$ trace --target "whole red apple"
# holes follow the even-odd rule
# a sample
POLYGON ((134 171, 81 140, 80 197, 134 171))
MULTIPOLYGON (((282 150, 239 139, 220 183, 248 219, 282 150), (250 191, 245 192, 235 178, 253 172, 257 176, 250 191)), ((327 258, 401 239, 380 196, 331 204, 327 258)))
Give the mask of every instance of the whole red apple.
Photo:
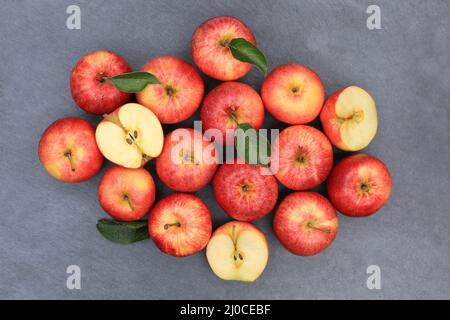
POLYGON ((98 115, 102 115, 113 111, 130 99, 131 94, 123 92, 115 87, 108 78, 117 75, 130 72, 133 70, 124 58, 113 52, 109 51, 95 51, 87 54, 80 59, 73 68, 70 79, 70 86, 72 96, 78 106, 87 112, 98 115))
POLYGON ((303 124, 313 121, 319 114, 323 105, 325 92, 323 84, 319 76, 312 70, 300 64, 285 64, 277 67, 271 71, 264 81, 261 88, 261 96, 265 106, 270 113, 278 120, 291 124, 303 124))
POLYGON ((162 153, 156 158, 156 170, 159 177, 165 184, 175 191, 184 192, 194 192, 202 188, 211 181, 218 166, 218 156, 214 144, 202 135, 202 133, 190 128, 180 128, 175 130, 166 136, 162 153))
POLYGON ((152 177, 148 171, 143 168, 135 169, 131 169, 118 166, 114 166, 106 171, 100 182, 98 190, 98 196, 101 207, 116 220, 127 221, 132 221, 141 219, 149 210, 155 199, 155 185, 152 177))
POLYGON ((372 156, 365 154, 357 154, 345 158, 338 163, 333 170, 328 181, 327 190, 331 201, 337 210, 345 215, 353 217, 363 217, 368 216, 374 213, 384 206, 390 196, 392 188, 392 178, 385 164, 380 160, 372 156))
POLYGON ((321 184, 328 177, 333 165, 333 153, 331 144, 325 135, 318 130, 312 127, 304 125, 295 125, 282 130, 275 140, 272 147, 271 167, 279 168, 275 173, 276 178, 285 186, 290 189, 297 190, 305 190, 313 188, 321 184))
POLYGON ((191 194, 177 193, 168 196, 157 202, 151 212, 149 219, 149 232, 152 239, 160 250, 167 254, 180 257, 194 254, 205 248, 210 238, 212 230, 212 224, 210 211, 204 202, 199 198, 191 194))
POLYGON ((268 214, 275 207, 278 196, 278 185, 276 180, 273 176, 268 174, 265 175, 261 172, 268 169, 261 166, 255 165, 234 163, 232 164, 225 164, 221 165, 214 178, 213 185, 214 196, 221 207, 231 218, 241 221, 251 221, 259 219, 268 214))
POLYGON ((68 117, 56 121, 47 128, 40 139, 38 150, 38 154, 40 161, 48 173, 56 179, 65 182, 82 182, 96 175, 103 163, 103 157, 98 148, 95 139, 94 129, 90 123, 83 119, 74 117, 68 117))
POLYGON ((216 129, 220 131, 222 135, 222 139, 221 143, 229 145, 234 145, 234 132, 239 123, 248 123, 256 129, 260 129, 264 120, 264 108, 263 103, 258 93, 251 87, 243 83, 235 82, 226 82, 221 84, 209 92, 205 98, 201 110, 201 119, 204 130, 216 129))
POLYGON ((161 56, 153 59, 147 62, 140 70, 149 72, 155 75, 160 82, 160 84, 147 85, 145 89, 136 94, 137 101, 151 110, 156 114, 161 123, 178 123, 192 116, 199 107, 204 95, 204 84, 203 80, 196 70, 190 64, 179 58, 172 56, 161 56))
POLYGON ((204 22, 195 30, 192 40, 192 55, 194 62, 200 69, 204 73, 208 76, 220 80, 225 81, 236 80, 248 73, 252 66, 251 64, 240 61, 233 57, 228 46, 231 41, 236 38, 242 38, 256 46, 256 39, 248 27, 242 22, 235 17, 225 16, 220 16, 208 20, 204 22))
POLYGON ((335 210, 329 201, 323 196, 315 192, 294 192, 286 197, 280 204, 275 215, 274 222, 274 231, 278 239, 287 250, 294 254, 302 256, 309 256, 317 254, 322 251, 334 241, 338 230, 338 220, 335 210))

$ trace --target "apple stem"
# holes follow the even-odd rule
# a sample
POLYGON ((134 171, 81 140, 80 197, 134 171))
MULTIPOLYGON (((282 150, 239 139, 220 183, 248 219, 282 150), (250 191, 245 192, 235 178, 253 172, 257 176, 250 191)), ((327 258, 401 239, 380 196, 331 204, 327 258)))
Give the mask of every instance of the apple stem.
POLYGON ((181 227, 181 223, 180 222, 176 222, 176 223, 169 224, 165 224, 164 227, 165 230, 167 230, 171 227, 173 226, 180 227, 181 227))
POLYGON ((308 228, 320 231, 326 233, 331 233, 331 231, 330 230, 316 227, 310 222, 308 222, 307 225, 308 228))
POLYGON ((69 150, 64 152, 64 156, 67 157, 70 163, 71 171, 74 172, 75 170, 75 168, 73 162, 71 151, 70 152, 69 150))
POLYGON ((126 202, 127 201, 128 204, 131 210, 134 211, 134 208, 132 204, 130 199, 129 199, 128 195, 124 195, 123 198, 126 202))

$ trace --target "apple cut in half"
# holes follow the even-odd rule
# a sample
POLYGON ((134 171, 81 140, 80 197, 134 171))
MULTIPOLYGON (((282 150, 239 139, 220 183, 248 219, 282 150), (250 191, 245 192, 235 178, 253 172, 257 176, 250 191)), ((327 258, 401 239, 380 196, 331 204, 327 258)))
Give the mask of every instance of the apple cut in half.
POLYGON ((154 113, 142 105, 134 103, 128 103, 119 108, 109 115, 104 116, 104 120, 99 123, 96 130, 96 138, 97 144, 101 152, 107 159, 116 164, 128 168, 140 168, 149 160, 156 157, 161 153, 164 139, 162 127, 158 119, 154 113))
POLYGON ((321 112, 320 117, 324 131, 332 143, 337 147, 346 151, 357 151, 366 147, 372 140, 376 134, 378 124, 376 107, 375 102, 368 92, 361 88, 356 86, 348 86, 332 94, 327 100, 321 112))
POLYGON ((255 281, 262 273, 267 265, 269 253, 268 247, 268 243, 264 234, 255 226, 246 222, 231 221, 218 228, 213 234, 207 246, 206 254, 209 265, 215 274, 223 280, 234 280, 250 282, 255 281))

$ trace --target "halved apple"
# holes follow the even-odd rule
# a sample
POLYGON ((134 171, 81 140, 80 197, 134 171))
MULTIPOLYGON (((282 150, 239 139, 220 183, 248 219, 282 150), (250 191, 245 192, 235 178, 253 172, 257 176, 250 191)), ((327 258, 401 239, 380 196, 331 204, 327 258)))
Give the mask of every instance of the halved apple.
POLYGON ((104 120, 97 125, 96 134, 96 141, 100 151, 107 159, 114 163, 127 168, 137 168, 141 167, 149 160, 156 157, 161 153, 164 139, 162 127, 158 119, 154 113, 142 105, 134 103, 128 103, 119 108, 112 113, 104 116, 104 120))
POLYGON ((263 233, 258 228, 251 224, 246 222, 231 221, 218 228, 213 234, 207 246, 206 253, 207 259, 210 266, 214 273, 223 280, 234 280, 251 282, 256 280, 262 273, 267 265, 269 252, 268 247, 268 243, 263 233))
POLYGON ((340 149, 347 151, 357 151, 366 147, 373 139, 377 131, 378 120, 377 119, 377 112, 375 102, 368 92, 361 88, 356 86, 348 86, 332 94, 327 100, 321 112, 320 117, 325 133, 333 144, 340 149))

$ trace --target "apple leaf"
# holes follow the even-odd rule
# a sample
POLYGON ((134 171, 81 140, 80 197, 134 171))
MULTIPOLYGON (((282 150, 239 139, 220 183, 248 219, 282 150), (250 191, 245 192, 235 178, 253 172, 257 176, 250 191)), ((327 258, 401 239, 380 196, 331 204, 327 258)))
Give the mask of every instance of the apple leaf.
POLYGON ((268 68, 268 64, 267 60, 265 56, 258 48, 248 41, 242 38, 235 38, 229 43, 228 47, 229 47, 234 58, 241 61, 253 64, 257 67, 262 71, 264 75, 267 74, 268 68))
POLYGON ((149 237, 148 229, 148 225, 147 221, 139 221, 125 222, 119 221, 112 219, 100 219, 96 225, 99 232, 107 239, 115 243, 128 244, 148 239, 149 237))
POLYGON ((159 80, 152 74, 148 72, 143 72, 137 71, 139 72, 132 72, 118 75, 111 77, 111 81, 114 86, 120 90, 127 93, 137 93, 141 91, 149 84, 160 84, 159 80))
POLYGON ((252 127, 249 123, 240 123, 236 129, 235 134, 235 143, 237 154, 241 159, 250 164, 254 164, 259 165, 268 166, 269 164, 271 153, 271 146, 266 136, 262 135, 261 132, 252 127))

